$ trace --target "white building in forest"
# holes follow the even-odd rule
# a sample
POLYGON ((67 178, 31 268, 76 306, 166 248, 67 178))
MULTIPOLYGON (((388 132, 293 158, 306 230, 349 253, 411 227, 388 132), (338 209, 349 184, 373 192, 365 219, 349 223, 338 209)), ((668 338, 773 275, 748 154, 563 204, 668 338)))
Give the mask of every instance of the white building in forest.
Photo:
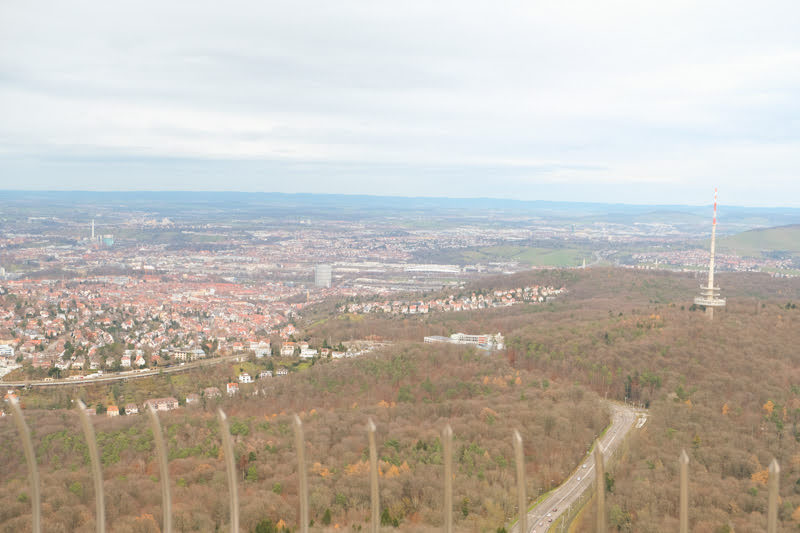
POLYGON ((475 345, 482 349, 497 350, 503 350, 505 347, 503 335, 501 333, 493 334, 476 334, 454 333, 448 337, 438 336, 428 336, 423 338, 425 343, 439 343, 460 344, 475 345))

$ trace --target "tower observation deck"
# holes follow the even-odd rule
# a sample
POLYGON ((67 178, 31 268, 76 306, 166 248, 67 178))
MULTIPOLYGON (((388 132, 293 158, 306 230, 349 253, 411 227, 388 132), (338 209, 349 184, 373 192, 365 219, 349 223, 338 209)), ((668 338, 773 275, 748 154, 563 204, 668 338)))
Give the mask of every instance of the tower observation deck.
POLYGON ((726 306, 726 300, 720 297, 720 288, 714 285, 715 249, 716 220, 717 218, 717 189, 715 189, 714 204, 714 214, 713 218, 708 281, 707 286, 701 286, 700 295, 693 300, 696 305, 703 306, 709 319, 713 319, 714 308, 720 308, 726 306))

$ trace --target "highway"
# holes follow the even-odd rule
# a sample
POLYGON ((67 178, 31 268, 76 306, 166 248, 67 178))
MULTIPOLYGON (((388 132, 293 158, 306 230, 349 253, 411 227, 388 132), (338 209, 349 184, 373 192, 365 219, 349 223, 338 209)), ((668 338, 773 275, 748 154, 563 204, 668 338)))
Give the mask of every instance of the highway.
MULTIPOLYGON (((528 533, 541 533, 549 530, 550 526, 575 503, 584 492, 591 487, 595 476, 595 468, 593 454, 588 454, 568 479, 529 512, 527 517, 528 533)), ((642 427, 647 416, 645 412, 626 405, 608 402, 612 412, 612 423, 601 440, 606 461, 624 440, 627 435, 634 427, 638 429, 642 427)), ((518 521, 511 529, 511 533, 520 533, 518 521)))
POLYGON ((241 357, 237 355, 200 360, 193 362, 155 369, 143 369, 105 374, 93 378, 73 379, 56 379, 48 381, 42 380, 20 381, 0 381, 0 387, 49 387, 85 385, 149 377, 161 374, 181 372, 228 362, 234 362, 241 357))

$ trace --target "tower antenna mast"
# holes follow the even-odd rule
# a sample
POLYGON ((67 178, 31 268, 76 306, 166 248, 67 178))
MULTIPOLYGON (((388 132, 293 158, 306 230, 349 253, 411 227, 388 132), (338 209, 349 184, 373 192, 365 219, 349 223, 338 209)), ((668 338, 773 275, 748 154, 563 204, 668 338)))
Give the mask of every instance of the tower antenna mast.
POLYGON ((707 287, 701 287, 701 296, 694 298, 694 303, 705 308, 706 316, 713 321, 714 307, 724 307, 727 301, 719 296, 720 288, 714 286, 715 254, 715 242, 717 219, 717 211, 718 193, 715 187, 713 210, 712 230, 710 252, 709 268, 708 283, 707 287))

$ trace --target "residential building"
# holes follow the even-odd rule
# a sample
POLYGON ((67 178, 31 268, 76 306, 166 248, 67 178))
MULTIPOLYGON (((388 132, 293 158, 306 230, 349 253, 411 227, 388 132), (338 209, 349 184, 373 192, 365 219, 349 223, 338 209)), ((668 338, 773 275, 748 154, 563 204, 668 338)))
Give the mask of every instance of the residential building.
POLYGON ((172 359, 179 362, 192 361, 199 359, 205 358, 206 356, 205 352, 201 348, 187 349, 178 349, 174 348, 169 350, 169 354, 172 359))
POLYGON ((300 353, 300 357, 305 358, 312 358, 318 355, 318 351, 316 349, 308 348, 303 348, 300 353))
POLYGON ((179 405, 179 403, 177 399, 173 397, 169 397, 165 398, 151 399, 145 402, 145 407, 152 407, 158 411, 167 411, 177 409, 179 405))
POLYGON ((294 342, 285 342, 281 348, 280 355, 286 357, 293 356, 295 351, 295 346, 296 346, 294 342))
POLYGON ((256 358, 261 358, 271 356, 271 344, 268 342, 261 342, 259 343, 251 343, 250 347, 253 351, 256 358))
POLYGON ((221 396, 221 393, 218 387, 208 387, 203 390, 203 396, 206 398, 216 398, 221 396))

